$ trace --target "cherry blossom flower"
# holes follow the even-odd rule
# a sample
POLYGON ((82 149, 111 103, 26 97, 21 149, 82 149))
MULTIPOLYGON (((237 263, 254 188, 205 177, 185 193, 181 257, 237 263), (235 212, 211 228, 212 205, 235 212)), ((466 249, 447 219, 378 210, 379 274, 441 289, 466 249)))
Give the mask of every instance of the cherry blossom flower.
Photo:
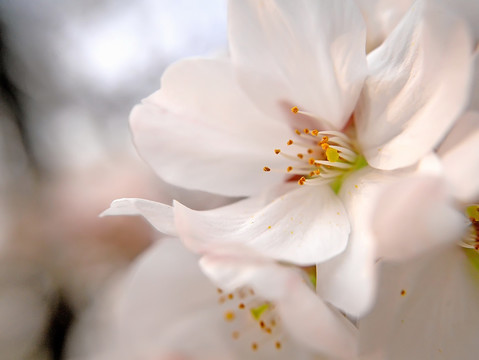
POLYGON ((472 57, 471 41, 466 26, 459 18, 428 0, 416 2, 382 45, 366 56, 365 51, 365 27, 361 16, 353 1, 230 1, 230 59, 186 60, 169 67, 162 79, 162 88, 134 109, 131 116, 132 131, 139 151, 161 177, 179 186, 232 196, 249 197, 230 206, 198 213, 175 202, 174 215, 179 236, 187 243, 203 244, 196 251, 203 252, 221 242, 246 244, 262 255, 302 266, 318 264, 318 290, 324 298, 350 315, 359 316, 369 310, 374 298, 376 244, 370 225, 374 204, 385 185, 406 173, 438 144, 467 104, 472 57))

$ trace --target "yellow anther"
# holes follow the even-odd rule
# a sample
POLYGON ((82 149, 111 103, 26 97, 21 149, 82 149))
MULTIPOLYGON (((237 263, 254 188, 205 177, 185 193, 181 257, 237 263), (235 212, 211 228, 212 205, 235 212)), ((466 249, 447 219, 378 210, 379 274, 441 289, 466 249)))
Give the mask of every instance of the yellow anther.
POLYGON ((291 172, 293 169, 293 167, 292 166, 288 166, 287 168, 287 172, 291 172))
POLYGON ((319 132, 317 129, 315 129, 311 131, 311 133, 313 136, 317 136, 319 132))
POLYGON ((329 148, 329 144, 327 143, 321 143, 321 148, 325 151, 329 148))
POLYGON ((316 160, 314 158, 310 158, 308 161, 310 165, 314 165, 316 160))
POLYGON ((329 140, 328 136, 323 136, 321 140, 321 143, 325 143, 329 141, 329 140))
POLYGON ((313 153, 313 149, 309 149, 307 150, 308 154, 312 154, 313 153))
POLYGON ((297 114, 299 110, 297 106, 295 106, 291 108, 291 112, 295 114, 297 114))
POLYGON ((295 129, 295 133, 298 135, 302 134, 301 133, 298 129, 295 129))
POLYGON ((235 315, 234 312, 230 311, 226 311, 224 315, 224 319, 229 322, 233 321, 235 319, 235 315))
POLYGON ((293 140, 289 139, 291 140, 288 140, 287 144, 288 146, 293 144, 293 140))
POLYGON ((276 149, 274 150, 275 154, 279 154, 281 150, 280 149, 276 149))
POLYGON ((263 171, 268 172, 272 170, 268 167, 266 165, 263 169, 263 171))
POLYGON ((304 155, 300 153, 298 153, 297 156, 299 159, 303 159, 304 155))
POLYGON ((310 133, 309 132, 309 129, 306 128, 302 131, 306 134, 310 133))
POLYGON ((306 179, 304 176, 302 177, 298 180, 298 184, 300 185, 304 185, 304 184, 306 180, 306 179))

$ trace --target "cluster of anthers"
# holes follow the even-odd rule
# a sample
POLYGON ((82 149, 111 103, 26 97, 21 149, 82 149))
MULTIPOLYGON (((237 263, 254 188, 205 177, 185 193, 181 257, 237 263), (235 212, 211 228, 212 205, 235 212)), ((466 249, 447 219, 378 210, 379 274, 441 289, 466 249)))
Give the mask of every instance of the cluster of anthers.
POLYGON ((269 347, 272 346, 277 350, 281 350, 283 345, 281 339, 283 336, 280 324, 280 320, 275 310, 274 304, 259 299, 251 288, 242 287, 231 293, 225 293, 222 289, 218 289, 218 302, 224 309, 224 320, 231 325, 231 336, 233 340, 244 342, 250 342, 250 347, 252 351, 260 351, 263 346, 269 347))
MULTIPOLYGON (((320 131, 315 129, 311 130, 306 128, 302 131, 296 129, 295 134, 300 138, 297 140, 289 139, 286 144, 290 151, 285 152, 280 149, 275 149, 274 152, 278 155, 283 156, 294 162, 285 169, 272 169, 266 166, 262 169, 266 172, 273 171, 284 172, 293 175, 300 176, 298 180, 298 185, 314 185, 320 183, 331 183, 342 179, 345 174, 364 165, 365 161, 363 157, 359 155, 353 142, 346 134, 338 131, 320 131)), ((291 110, 294 114, 304 113, 294 106, 291 110)))
POLYGON ((466 210, 466 214, 470 222, 469 227, 468 225, 468 230, 461 243, 462 246, 466 248, 474 249, 479 252, 479 205, 475 204, 470 206, 466 210))

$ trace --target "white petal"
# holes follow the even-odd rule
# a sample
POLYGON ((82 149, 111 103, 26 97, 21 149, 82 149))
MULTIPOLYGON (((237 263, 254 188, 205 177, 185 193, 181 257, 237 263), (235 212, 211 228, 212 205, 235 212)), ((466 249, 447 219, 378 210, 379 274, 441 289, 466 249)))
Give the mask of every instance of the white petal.
POLYGON ((231 66, 228 60, 183 60, 171 66, 162 78, 162 89, 145 100, 133 109, 130 120, 135 142, 140 153, 144 158, 163 179, 172 184, 190 189, 199 190, 230 196, 243 196, 255 193, 260 189, 282 180, 284 175, 276 173, 263 174, 263 166, 283 168, 284 159, 274 154, 274 149, 291 137, 289 128, 275 121, 270 120, 256 109, 252 104, 240 91, 234 81, 231 66))
POLYGON ((464 250, 457 245, 443 250, 430 253, 427 257, 420 257, 406 263, 396 264, 383 264, 380 279, 378 304, 372 313, 359 322, 362 350, 365 355, 373 353, 382 355, 381 359, 401 360, 406 359, 475 359, 477 355, 477 339, 479 319, 479 289, 478 285, 479 273, 467 258, 464 250))
POLYGON ((197 264, 198 257, 186 250, 178 239, 163 239, 138 259, 126 277, 123 292, 119 294, 116 306, 116 320, 118 345, 137 356, 141 354, 146 358, 156 355, 170 353, 197 355, 201 359, 205 359, 217 352, 221 353, 225 351, 221 334, 222 315, 217 306, 217 294, 215 286, 203 275, 197 264), (208 326, 209 332, 199 331, 204 326, 208 326), (193 337, 188 337, 192 332, 197 334, 193 337), (210 344, 210 347, 204 347, 205 342, 210 344), (183 333, 177 333, 180 328, 183 333), (196 349, 197 354, 191 352, 196 349))
POLYGON ((373 230, 377 238, 377 257, 389 260, 404 260, 410 257, 417 256, 438 247, 449 245, 457 241, 465 231, 464 217, 454 209, 443 179, 429 176, 416 176, 402 179, 387 187, 381 194, 375 210, 372 224, 373 230))
POLYGON ((124 199, 118 199, 112 202, 109 208, 100 214, 100 216, 135 215, 141 215, 155 227, 159 231, 165 234, 172 235, 176 235, 176 231, 174 227, 173 210, 171 206, 148 200, 133 198, 126 198, 124 199))
MULTIPOLYGON (((479 46, 476 46, 474 57, 474 63, 473 67, 474 69, 474 73, 472 81, 471 99, 470 100, 469 109, 475 111, 479 111, 479 46)), ((479 37, 479 30, 478 32, 478 39, 479 37)))
POLYGON ((360 98, 356 115, 358 138, 363 152, 371 166, 382 169, 392 169, 412 165, 433 148, 443 137, 464 108, 468 99, 472 58, 471 41, 466 25, 451 13, 426 0, 416 2, 403 20, 383 44, 368 56, 370 74, 360 98))
POLYGON ((399 22, 407 11, 414 0, 356 0, 357 3, 365 20, 367 28, 367 49, 368 53, 381 44, 399 22))
POLYGON ((465 202, 477 201, 479 194, 479 153, 478 149, 479 143, 479 113, 471 112, 463 116, 453 129, 439 150, 440 155, 441 154, 446 177, 452 187, 454 196, 465 202))
POLYGON ((365 314, 374 304, 376 276, 374 268, 375 261, 376 243, 371 224, 373 217, 374 206, 382 190, 394 178, 390 175, 381 173, 370 168, 365 168, 347 178, 341 188, 340 195, 347 210, 351 224, 351 235, 346 250, 336 258, 317 266, 317 290, 322 297, 345 312, 355 317, 365 314))
POLYGON ((467 0, 438 0, 447 5, 450 10, 456 13, 468 21, 473 37, 476 42, 479 40, 479 23, 477 20, 477 16, 479 13, 479 2, 475 1, 467 0))
POLYGON ((187 208, 178 203, 174 205, 175 220, 180 237, 190 246, 200 252, 208 248, 237 243, 246 245, 261 254, 275 259, 303 265, 319 263, 335 256, 344 250, 350 230, 348 219, 342 203, 328 186, 300 186, 294 183, 279 189, 274 189, 262 195, 241 201, 229 206, 209 211, 195 211, 187 208))
POLYGON ((361 16, 353 1, 345 0, 298 0, 294 1, 274 0, 231 0, 229 23, 230 45, 232 60, 239 70, 239 80, 252 100, 267 113, 279 118, 293 116, 290 111, 291 106, 297 106, 302 110, 310 112, 322 120, 322 124, 338 129, 342 128, 349 118, 357 100, 366 73, 365 48, 365 27, 361 16))
POLYGON ((205 256, 200 263, 204 271, 221 287, 233 289, 239 286, 247 286, 253 288, 256 294, 267 300, 274 302, 282 323, 291 335, 299 342, 317 351, 335 356, 335 358, 348 359, 356 352, 357 340, 357 333, 355 328, 338 312, 331 309, 306 285, 303 277, 292 268, 284 267, 268 261, 255 259, 255 261, 232 254, 228 256, 205 256))
POLYGON ((250 334, 258 340, 264 339, 261 329, 245 328, 246 324, 252 325, 249 313, 245 310, 243 314, 236 312, 235 321, 229 322, 224 319, 224 312, 237 309, 237 304, 232 308, 234 301, 219 302, 224 295, 219 295, 216 288, 204 275, 198 266, 197 257, 182 247, 178 239, 164 239, 140 258, 129 273, 123 293, 120 298, 118 312, 119 338, 120 344, 125 344, 148 359, 161 355, 174 354, 193 359, 212 360, 229 359, 236 360, 252 358, 269 359, 290 359, 294 357, 303 360, 312 359, 310 352, 287 339, 281 339, 283 346, 279 352, 269 337, 269 343, 260 343, 257 353, 251 350, 251 342, 247 342, 250 334), (242 334, 239 339, 233 340, 232 335, 234 330, 242 334), (244 324, 240 320, 250 320, 244 324))

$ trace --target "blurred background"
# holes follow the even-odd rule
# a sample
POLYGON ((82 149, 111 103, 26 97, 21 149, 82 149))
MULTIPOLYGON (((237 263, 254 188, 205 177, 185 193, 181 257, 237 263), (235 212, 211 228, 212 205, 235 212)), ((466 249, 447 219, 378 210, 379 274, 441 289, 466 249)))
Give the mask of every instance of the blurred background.
POLYGON ((98 214, 109 206, 112 200, 123 197, 141 197, 169 203, 173 197, 193 206, 202 207, 201 194, 190 195, 162 183, 138 157, 131 142, 128 125, 129 112, 137 102, 159 88, 162 73, 169 64, 182 57, 211 55, 226 50, 226 0, 197 1, 191 0, 64 0, 0 0, 0 309, 0 359, 64 359, 70 330, 104 287, 150 245, 157 235, 139 218, 98 218, 98 214))

